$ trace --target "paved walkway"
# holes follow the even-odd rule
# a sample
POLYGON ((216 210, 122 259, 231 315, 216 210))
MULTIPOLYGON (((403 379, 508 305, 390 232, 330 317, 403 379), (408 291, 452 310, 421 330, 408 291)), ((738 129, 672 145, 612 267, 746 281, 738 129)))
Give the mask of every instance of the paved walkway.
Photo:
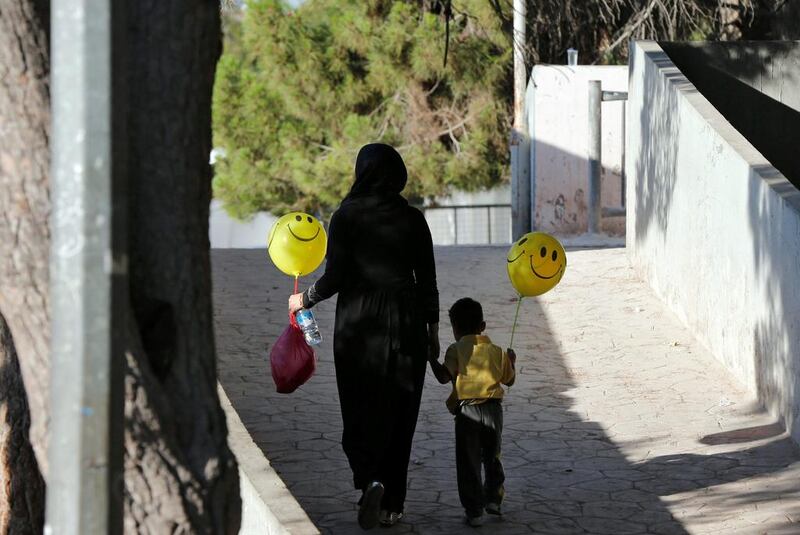
MULTIPOLYGON (((522 533, 665 534, 800 534, 800 456, 792 443, 734 379, 690 335, 628 268, 624 249, 569 251, 569 266, 560 286, 542 298, 523 302, 516 342, 520 375, 505 401, 504 462, 507 474, 505 515, 475 530, 464 525, 455 482, 453 423, 443 404, 449 391, 428 373, 410 469, 406 520, 386 533, 455 534, 478 532, 514 535, 522 533)), ((264 251, 218 250, 213 255, 219 371, 222 384, 252 436, 321 531, 338 535, 357 533, 350 473, 339 443, 341 429, 330 342, 334 303, 322 303, 317 312, 324 336, 316 376, 294 395, 275 394, 267 362, 268 348, 286 325, 286 299, 292 283, 271 266, 264 251)), ((443 311, 458 297, 471 296, 483 302, 489 333, 500 345, 508 342, 514 310, 513 295, 505 275, 504 249, 492 247, 437 248, 439 281, 443 311)), ((441 332, 443 348, 452 340, 444 312, 441 332)))

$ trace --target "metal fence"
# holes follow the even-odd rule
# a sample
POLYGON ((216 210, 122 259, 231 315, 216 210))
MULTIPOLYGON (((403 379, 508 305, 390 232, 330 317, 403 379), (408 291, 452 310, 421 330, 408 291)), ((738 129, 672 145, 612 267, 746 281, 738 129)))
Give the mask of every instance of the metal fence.
POLYGON ((511 204, 476 204, 474 205, 440 206, 427 206, 421 207, 430 228, 433 239, 434 245, 497 244, 507 244, 511 242, 511 204))

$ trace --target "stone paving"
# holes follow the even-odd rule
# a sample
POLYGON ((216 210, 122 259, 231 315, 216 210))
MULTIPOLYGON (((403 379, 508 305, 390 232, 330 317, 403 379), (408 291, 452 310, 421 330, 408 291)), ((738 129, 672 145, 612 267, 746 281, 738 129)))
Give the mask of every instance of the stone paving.
MULTIPOLYGON (((503 445, 507 498, 502 519, 489 518, 481 529, 464 525, 455 482, 453 420, 443 405, 450 387, 439 385, 429 371, 409 471, 409 490, 404 521, 384 532, 432 534, 490 533, 595 534, 800 534, 800 454, 784 432, 634 275, 621 248, 568 251, 569 265, 560 286, 543 297, 523 301, 515 342, 520 376, 506 397, 503 445)), ((324 534, 361 533, 355 522, 355 499, 349 469, 339 444, 341 427, 331 350, 334 302, 322 303, 316 310, 325 341, 318 352, 318 373, 292 395, 276 394, 268 366, 268 349, 286 325, 286 301, 292 282, 273 268, 263 250, 214 250, 213 255, 215 309, 220 381, 247 428, 306 512, 324 534)), ((515 302, 505 274, 504 247, 453 247, 436 249, 442 310, 441 340, 443 349, 452 341, 445 311, 458 297, 471 296, 483 302, 489 335, 501 346, 508 343, 515 302)))

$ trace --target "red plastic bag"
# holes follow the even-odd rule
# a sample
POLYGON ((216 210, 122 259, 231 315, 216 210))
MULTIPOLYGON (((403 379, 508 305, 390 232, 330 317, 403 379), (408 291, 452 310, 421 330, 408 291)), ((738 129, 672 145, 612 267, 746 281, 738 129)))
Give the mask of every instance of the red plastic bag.
POLYGON ((290 323, 274 345, 270 353, 270 360, 272 376, 278 393, 291 393, 310 379, 314 373, 316 361, 314 351, 306 342, 302 332, 293 315, 290 315, 290 323))

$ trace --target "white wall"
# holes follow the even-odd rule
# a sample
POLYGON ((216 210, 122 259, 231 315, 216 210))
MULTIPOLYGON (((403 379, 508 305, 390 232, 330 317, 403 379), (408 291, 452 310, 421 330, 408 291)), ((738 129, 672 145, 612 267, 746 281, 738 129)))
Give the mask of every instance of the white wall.
MULTIPOLYGON (((582 233, 587 231, 588 173, 587 147, 588 143, 588 80, 601 80, 603 91, 628 91, 628 68, 624 66, 567 66, 537 65, 532 72, 526 103, 531 141, 532 174, 535 190, 535 222, 537 229, 562 234, 582 233)), ((623 101, 602 103, 602 206, 621 207, 622 121, 623 101)), ((620 234, 624 231, 624 218, 603 219, 603 231, 620 234)))
MULTIPOLYGON (((485 209, 459 210, 456 215, 452 210, 439 209, 426 211, 426 216, 435 245, 455 245, 456 222, 453 220, 457 217, 458 244, 487 244, 489 227, 486 216, 491 212, 491 244, 506 244, 511 242, 511 231, 510 208, 492 208, 489 212, 485 209)), ((277 217, 265 212, 260 212, 247 222, 237 221, 226 214, 220 201, 212 200, 211 206, 209 235, 212 248, 265 248, 268 234, 277 217)), ((478 204, 510 204, 510 188, 506 185, 491 190, 479 192, 454 192, 451 196, 436 198, 436 203, 443 206, 462 206, 478 204)))
POLYGON ((264 212, 257 213, 250 221, 244 222, 238 221, 232 218, 224 211, 221 200, 212 200, 210 210, 209 233, 211 248, 266 248, 266 242, 270 230, 277 218, 271 214, 264 212))
POLYGON ((640 42, 632 49, 626 170, 628 178, 627 248, 633 267, 706 346, 778 417, 782 418, 796 440, 800 440, 800 218, 800 192, 757 151, 688 81, 655 42, 640 42))

